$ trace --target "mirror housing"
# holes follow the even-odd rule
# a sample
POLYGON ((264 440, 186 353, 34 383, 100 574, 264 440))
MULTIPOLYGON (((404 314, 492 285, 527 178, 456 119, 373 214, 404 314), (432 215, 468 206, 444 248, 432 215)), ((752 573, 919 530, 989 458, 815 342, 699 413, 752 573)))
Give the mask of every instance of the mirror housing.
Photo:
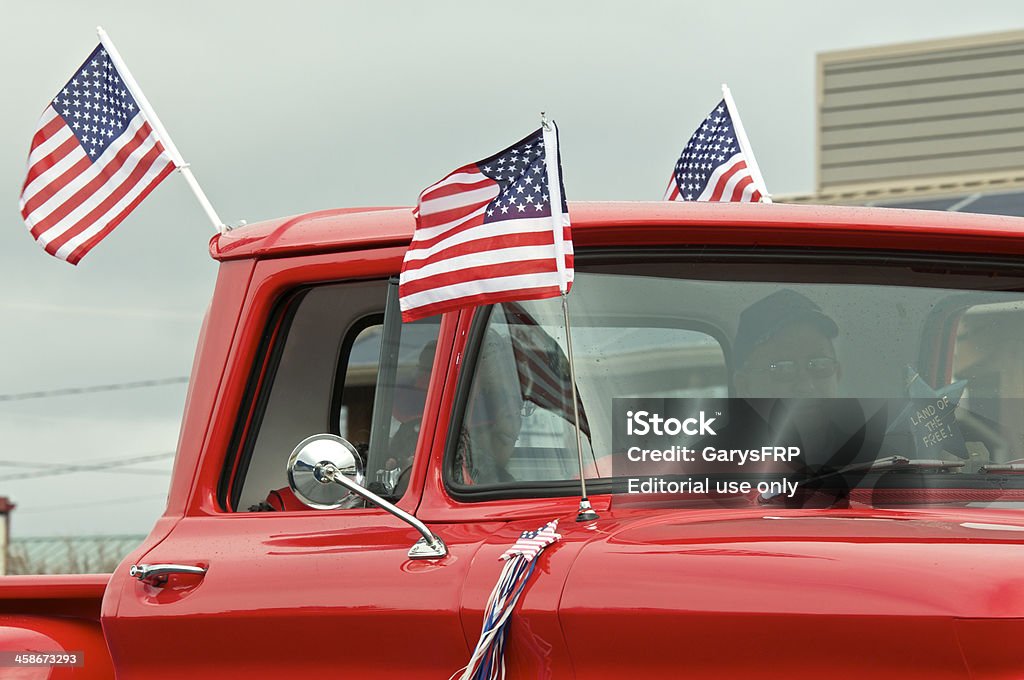
POLYGON ((311 436, 301 441, 289 456, 287 470, 289 486, 302 503, 316 509, 335 509, 344 504, 351 494, 349 487, 333 483, 333 478, 325 474, 328 470, 335 470, 354 484, 362 486, 364 479, 362 459, 354 445, 339 436, 324 433, 311 436))

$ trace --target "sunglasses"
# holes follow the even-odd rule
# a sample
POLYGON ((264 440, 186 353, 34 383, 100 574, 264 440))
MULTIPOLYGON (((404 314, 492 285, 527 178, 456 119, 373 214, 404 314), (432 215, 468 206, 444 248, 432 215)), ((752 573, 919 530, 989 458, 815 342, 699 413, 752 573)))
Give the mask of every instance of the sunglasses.
POLYGON ((838 360, 832 357, 816 357, 805 361, 778 361, 772 362, 765 367, 747 368, 745 372, 767 374, 771 379, 783 382, 791 382, 797 379, 801 371, 805 371, 813 379, 825 379, 836 375, 839 364, 838 360))

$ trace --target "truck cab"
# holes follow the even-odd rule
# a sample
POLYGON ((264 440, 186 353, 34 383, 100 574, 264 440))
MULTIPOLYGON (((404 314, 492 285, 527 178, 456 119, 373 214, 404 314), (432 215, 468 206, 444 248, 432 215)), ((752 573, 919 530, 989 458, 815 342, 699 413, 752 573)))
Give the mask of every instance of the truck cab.
POLYGON ((559 300, 524 301, 472 308, 401 324, 396 281, 415 223, 409 208, 333 210, 255 224, 213 238, 210 251, 221 267, 196 354, 166 510, 143 545, 123 562, 105 587, 99 623, 118 678, 281 677, 327 672, 384 678, 449 677, 469 660, 504 552, 521 533, 557 518, 562 539, 545 551, 514 616, 505 661, 511 677, 618 677, 628 672, 696 677, 1018 677, 1024 665, 1024 576, 1019 568, 1024 533, 1024 223, 1020 219, 879 209, 667 203, 570 203, 577 277, 568 299, 578 395, 574 416, 564 324, 559 300), (789 397, 859 409, 835 447, 831 410, 806 412, 799 462, 751 458, 743 432, 708 440, 714 406, 745 399, 762 406, 789 397), (290 485, 288 459, 312 436, 344 440, 354 454, 350 479, 429 528, 446 546, 441 557, 411 559, 420 531, 388 508, 354 493, 314 503, 290 485), (691 467, 633 465, 622 438, 623 404, 708 404, 702 427, 674 441, 696 453, 691 467), (578 522, 581 470, 598 520, 578 522), (787 493, 717 484, 745 480, 795 484, 787 493), (157 578, 138 578, 131 565, 178 565, 157 578), (640 484, 653 477, 675 485, 670 493, 640 484))

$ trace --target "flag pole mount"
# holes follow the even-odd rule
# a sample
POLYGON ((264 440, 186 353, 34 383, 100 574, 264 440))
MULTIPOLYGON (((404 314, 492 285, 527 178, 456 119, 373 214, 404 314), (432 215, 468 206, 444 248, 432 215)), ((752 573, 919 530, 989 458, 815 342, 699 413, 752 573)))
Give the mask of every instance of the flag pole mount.
POLYGON ((127 87, 152 126, 176 168, 182 175, 216 230, 223 234, 230 229, 220 218, 195 178, 188 163, 186 163, 125 63, 112 41, 102 27, 97 26, 97 33, 100 41, 114 65, 123 78, 127 87))
POLYGON ((573 350, 570 327, 570 320, 568 308, 567 293, 563 292, 561 296, 566 333, 568 362, 570 371, 571 395, 572 400, 581 490, 581 495, 576 522, 583 522, 595 520, 600 517, 593 509, 587 494, 582 451, 582 443, 579 417, 578 400, 573 350))
POLYGON ((577 388, 568 301, 568 282, 565 264, 565 248, 563 240, 564 227, 563 222, 561 182, 558 148, 557 127, 547 118, 546 113, 541 111, 542 132, 545 146, 545 159, 551 208, 552 225, 566 337, 573 411, 573 422, 575 431, 581 491, 581 495, 576 522, 594 521, 600 517, 593 509, 587 494, 583 460, 577 388))

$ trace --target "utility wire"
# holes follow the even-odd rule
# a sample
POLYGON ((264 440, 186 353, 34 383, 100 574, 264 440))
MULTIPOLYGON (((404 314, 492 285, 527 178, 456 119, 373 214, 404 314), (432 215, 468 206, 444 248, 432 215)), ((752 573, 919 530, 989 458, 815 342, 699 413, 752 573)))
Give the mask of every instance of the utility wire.
POLYGON ((0 481, 4 481, 44 477, 83 472, 105 471, 126 473, 159 474, 168 474, 164 472, 149 470, 141 470, 131 471, 110 469, 134 464, 169 458, 174 456, 174 452, 162 452, 164 453, 151 454, 88 464, 68 465, 60 463, 40 464, 40 467, 46 466, 44 470, 0 476, 0 481))
MULTIPOLYGON (((130 464, 154 457, 163 457, 171 454, 164 452, 163 453, 134 455, 128 456, 120 456, 112 458, 98 460, 87 463, 89 465, 115 463, 130 464)), ((5 459, 0 459, 0 466, 37 469, 45 465, 54 464, 63 464, 63 462, 57 462, 43 463, 36 461, 32 461, 5 459)))
MULTIPOLYGON (((57 463, 52 461, 48 463, 38 462, 32 462, 8 460, 0 460, 0 467, 18 468, 36 470, 51 465, 59 465, 64 463, 57 463)), ((146 473, 163 474, 163 472, 154 470, 144 469, 138 470, 110 470, 113 472, 136 473, 146 473)), ((108 461, 97 461, 105 463, 108 461)), ((114 460, 124 460, 122 459, 111 459, 114 460)))
MULTIPOLYGON (((154 500, 161 498, 166 498, 166 494, 153 494, 149 495, 116 498, 97 501, 90 501, 49 506, 40 508, 31 507, 29 508, 18 508, 16 512, 18 516, 25 514, 34 513, 51 512, 66 509, 99 506, 105 506, 117 504, 154 500)), ((16 542, 24 540, 35 540, 33 539, 20 539, 14 538, 11 542, 16 542)))
POLYGON ((90 386, 8 394, 0 394, 0 402, 16 401, 101 392, 133 389, 176 384, 184 384, 188 382, 188 376, 146 380, 112 384, 90 386))
POLYGON ((0 482, 5 482, 29 479, 33 479, 88 472, 99 472, 105 474, 115 473, 124 474, 126 473, 159 476, 170 476, 170 471, 165 472, 140 470, 134 472, 126 470, 113 470, 102 468, 76 467, 78 468, 59 468, 41 472, 17 474, 0 477, 0 482))

